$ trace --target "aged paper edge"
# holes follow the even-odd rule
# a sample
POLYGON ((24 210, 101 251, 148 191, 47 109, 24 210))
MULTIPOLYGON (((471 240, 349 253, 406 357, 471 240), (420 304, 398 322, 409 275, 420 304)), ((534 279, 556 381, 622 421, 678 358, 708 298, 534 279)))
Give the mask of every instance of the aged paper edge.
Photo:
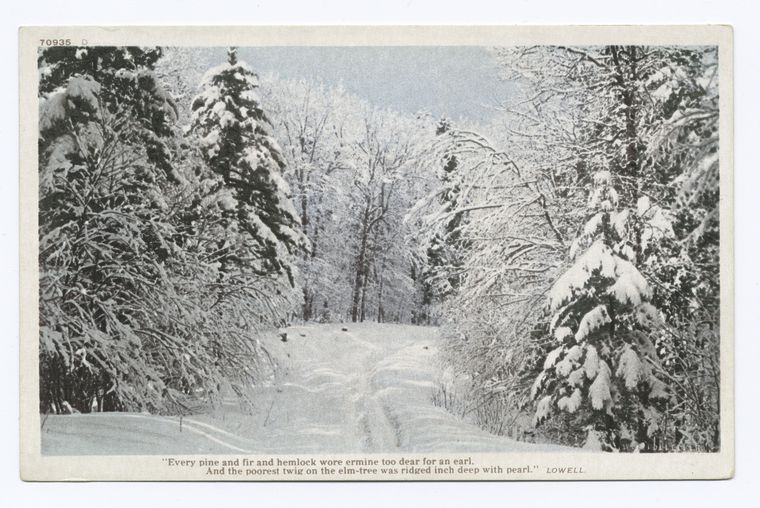
MULTIPOLYGON (((733 30, 729 25, 663 26, 303 26, 147 27, 23 27, 19 29, 20 206, 20 476, 26 481, 157 480, 329 481, 344 480, 561 480, 666 479, 725 479, 733 477, 735 458, 734 385, 734 259, 733 174, 733 30), (495 475, 470 474, 389 476, 378 474, 356 478, 332 475, 284 475, 265 477, 207 477, 201 469, 166 468, 163 456, 41 456, 40 417, 38 410, 38 191, 37 152, 38 113, 37 100, 37 51, 40 38, 70 38, 75 45, 256 46, 347 46, 468 45, 477 46, 547 44, 632 44, 719 45, 720 82, 720 135, 721 379, 721 451, 713 454, 616 454, 571 452, 495 453, 452 454, 438 453, 371 454, 372 458, 471 458, 476 465, 536 468, 530 473, 495 475), (559 473, 554 468, 568 468, 569 472, 559 473)), ((299 458, 356 458, 370 455, 342 454, 303 455, 299 458)), ((236 459, 234 455, 203 456, 192 455, 185 458, 236 459)), ((271 457, 292 458, 297 455, 280 455, 271 457)))

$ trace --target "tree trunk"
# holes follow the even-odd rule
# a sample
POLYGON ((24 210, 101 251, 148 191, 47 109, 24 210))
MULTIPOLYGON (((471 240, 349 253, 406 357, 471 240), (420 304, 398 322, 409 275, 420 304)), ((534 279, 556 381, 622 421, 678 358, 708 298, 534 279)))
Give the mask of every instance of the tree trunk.
POLYGON ((369 278, 369 269, 365 266, 363 277, 361 293, 360 316, 360 321, 364 322, 366 318, 366 297, 369 278))
POLYGON ((384 279, 381 272, 379 279, 378 299, 377 322, 382 324, 384 321, 383 295, 384 283, 384 279))
POLYGON ((302 317, 304 321, 309 321, 313 315, 313 311, 314 295, 307 284, 304 284, 303 290, 303 294, 302 317))
POLYGON ((366 226, 366 219, 362 225, 362 232, 359 252, 357 256, 355 274, 352 295, 352 305, 351 314, 352 322, 357 322, 360 317, 360 310, 362 291, 362 286, 365 279, 364 274, 366 267, 366 253, 368 237, 366 226))

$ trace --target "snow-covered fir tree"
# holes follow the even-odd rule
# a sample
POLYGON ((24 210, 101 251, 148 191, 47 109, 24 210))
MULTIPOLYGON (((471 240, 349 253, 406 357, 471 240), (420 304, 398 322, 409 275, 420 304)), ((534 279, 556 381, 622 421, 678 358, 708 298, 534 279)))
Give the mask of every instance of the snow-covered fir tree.
POLYGON ((531 396, 539 399, 534 420, 538 425, 557 411, 582 415, 575 420, 587 430, 586 446, 612 450, 645 449, 658 434, 659 411, 669 396, 666 384, 657 376, 655 368, 660 362, 652 337, 661 319, 659 311, 651 304, 652 290, 636 266, 641 257, 640 253, 647 243, 663 235, 672 234, 669 223, 659 208, 650 204, 647 197, 640 198, 636 209, 619 206, 619 196, 613 184, 613 175, 605 168, 600 168, 593 175, 594 182, 589 201, 591 216, 570 248, 571 266, 559 277, 550 290, 548 306, 551 317, 549 332, 554 346, 545 358, 542 371, 533 384, 531 396))
POLYGON ((157 48, 57 47, 40 52, 39 174, 40 180, 40 402, 43 410, 88 412, 94 407, 101 411, 123 408, 156 409, 163 406, 165 383, 175 354, 160 337, 163 318, 155 313, 164 305, 164 297, 172 292, 167 267, 179 250, 175 240, 175 231, 167 219, 166 190, 178 181, 172 158, 176 119, 173 104, 151 71, 161 53, 157 48))
POLYGON ((257 91, 259 79, 245 62, 238 61, 235 48, 229 48, 227 62, 208 71, 204 77, 201 86, 202 90, 193 101, 191 130, 198 138, 202 157, 213 173, 208 175, 204 184, 210 194, 214 194, 229 221, 225 238, 221 239, 217 249, 222 253, 219 258, 224 270, 245 269, 261 275, 284 274, 294 285, 293 254, 308 247, 308 243, 300 228, 300 220, 291 200, 289 187, 283 177, 285 162, 278 143, 270 134, 270 123, 261 106, 257 91))
POLYGON ((438 173, 440 188, 438 199, 440 206, 438 213, 446 216, 432 231, 427 249, 427 263, 423 275, 426 296, 431 300, 435 299, 440 300, 452 294, 459 286, 462 264, 460 249, 466 248, 461 242, 461 227, 466 215, 457 212, 462 200, 462 178, 460 166, 456 153, 457 137, 452 131, 451 121, 443 118, 436 127, 436 135, 443 139, 439 143, 443 146, 440 169, 438 173))
MULTIPOLYGON (((143 410, 154 412, 188 412, 188 405, 215 403, 224 389, 245 397, 245 389, 268 367, 255 334, 257 328, 282 320, 287 309, 288 288, 258 271, 285 276, 287 247, 280 248, 270 226, 283 238, 299 241, 299 232, 287 230, 292 209, 286 199, 287 187, 276 173, 253 177, 253 184, 241 192, 264 218, 252 224, 270 240, 250 248, 250 234, 232 234, 240 224, 233 196, 240 194, 219 175, 207 169, 179 135, 174 94, 153 71, 162 54, 158 48, 60 48, 41 51, 40 61, 40 402, 42 411, 143 410)), ((268 147, 274 141, 264 136, 251 141, 268 147)))
MULTIPOLYGON (((540 315, 541 303, 561 273, 572 240, 581 234, 588 219, 587 197, 600 161, 612 176, 620 210, 642 210, 644 217, 629 212, 626 228, 637 269, 648 282, 650 302, 665 319, 649 338, 657 349, 659 362, 651 366, 661 380, 668 380, 671 399, 659 405, 658 432, 645 446, 650 450, 684 449, 713 450, 717 447, 719 366, 718 306, 714 304, 719 294, 717 218, 717 111, 716 48, 650 47, 559 47, 533 46, 495 49, 505 66, 505 77, 516 84, 515 94, 501 104, 506 116, 496 119, 490 130, 491 146, 504 147, 513 163, 511 175, 501 161, 480 159, 462 182, 468 201, 462 212, 479 217, 461 228, 472 247, 464 252, 465 268, 461 288, 447 303, 450 324, 444 328, 453 363, 474 379, 470 398, 484 401, 482 426, 500 431, 522 433, 518 408, 532 407, 529 387, 557 342, 547 335, 548 321, 540 315)), ((542 438, 580 445, 587 438, 580 413, 557 412, 535 432, 542 438)), ((587 238, 573 249, 580 253, 590 245, 587 238)), ((483 143, 469 153, 486 152, 483 143)))

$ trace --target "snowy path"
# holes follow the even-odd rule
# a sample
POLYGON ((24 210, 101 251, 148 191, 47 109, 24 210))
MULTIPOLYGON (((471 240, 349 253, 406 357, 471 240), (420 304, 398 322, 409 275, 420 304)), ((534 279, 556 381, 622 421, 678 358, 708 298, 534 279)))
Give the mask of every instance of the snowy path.
POLYGON ((98 453, 107 454, 210 453, 278 453, 439 452, 534 451, 556 449, 551 447, 518 442, 489 434, 434 405, 431 399, 441 374, 437 357, 437 329, 399 325, 366 323, 342 325, 313 325, 288 328, 288 342, 273 341, 268 347, 281 364, 281 374, 268 386, 257 387, 254 394, 257 405, 252 415, 239 411, 233 402, 215 414, 183 418, 181 432, 178 418, 123 413, 48 417, 42 426, 43 454, 98 453))

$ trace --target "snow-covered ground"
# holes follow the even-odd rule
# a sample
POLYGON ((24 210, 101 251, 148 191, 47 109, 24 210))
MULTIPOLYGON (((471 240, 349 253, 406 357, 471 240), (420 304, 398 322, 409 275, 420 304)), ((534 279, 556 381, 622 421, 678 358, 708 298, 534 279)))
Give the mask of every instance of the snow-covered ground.
POLYGON ((268 385, 255 388, 256 407, 252 413, 240 411, 233 401, 213 414, 182 418, 162 417, 131 413, 111 413, 42 417, 42 452, 51 455, 114 454, 271 453, 442 452, 497 452, 555 450, 559 448, 519 442, 490 434, 433 404, 432 398, 441 374, 437 353, 437 332, 435 328, 387 324, 364 323, 313 325, 288 328, 288 342, 272 340, 267 347, 282 367, 279 375, 268 385))

